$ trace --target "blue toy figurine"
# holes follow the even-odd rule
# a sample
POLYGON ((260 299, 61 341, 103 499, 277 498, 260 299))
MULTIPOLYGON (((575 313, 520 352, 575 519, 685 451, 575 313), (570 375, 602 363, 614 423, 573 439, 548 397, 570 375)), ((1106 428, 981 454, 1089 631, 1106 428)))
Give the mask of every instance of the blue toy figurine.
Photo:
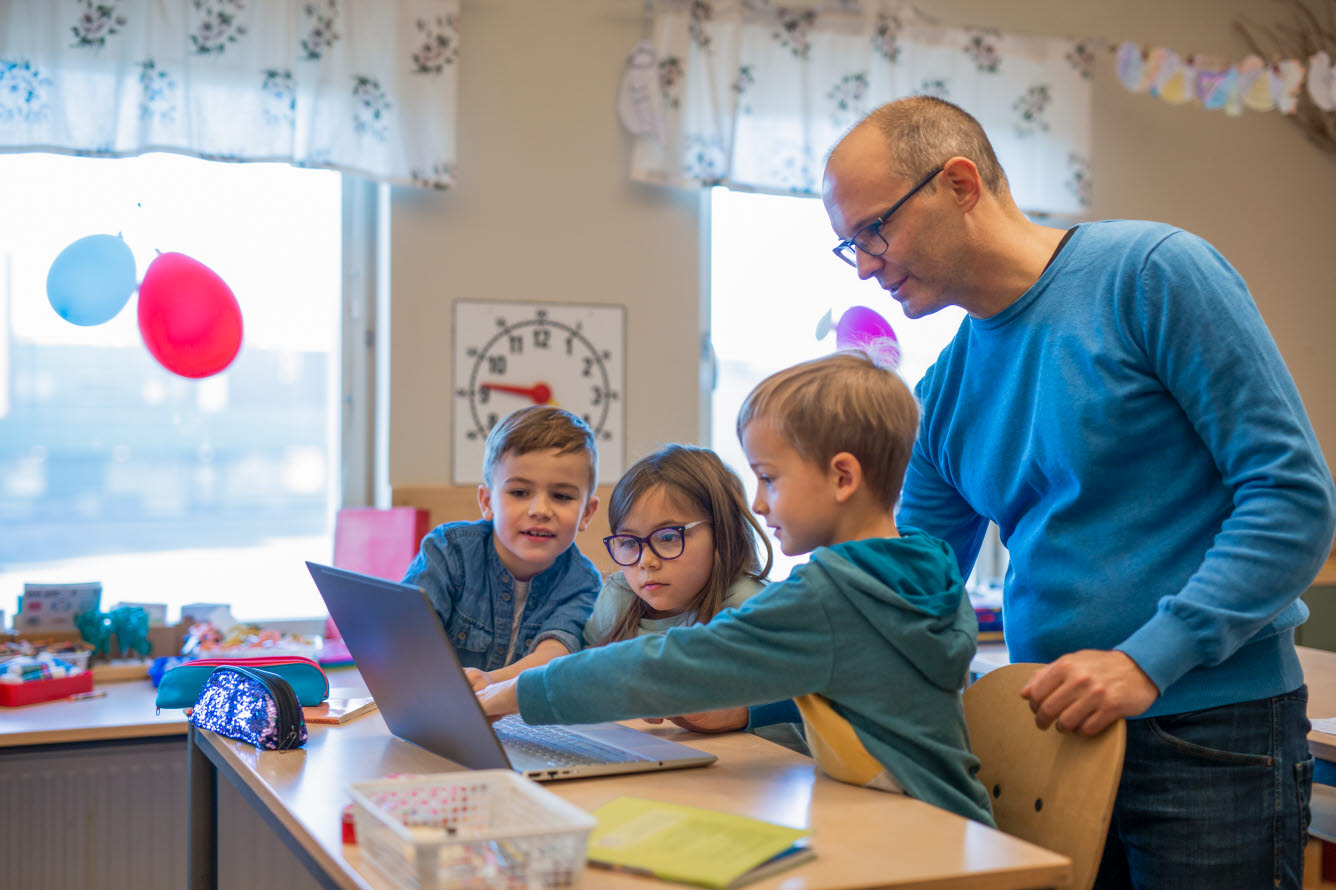
POLYGON ((145 609, 138 607, 122 607, 113 610, 109 615, 112 626, 116 635, 121 657, 130 657, 132 653, 138 653, 141 657, 148 656, 151 652, 151 645, 148 639, 149 618, 145 609))

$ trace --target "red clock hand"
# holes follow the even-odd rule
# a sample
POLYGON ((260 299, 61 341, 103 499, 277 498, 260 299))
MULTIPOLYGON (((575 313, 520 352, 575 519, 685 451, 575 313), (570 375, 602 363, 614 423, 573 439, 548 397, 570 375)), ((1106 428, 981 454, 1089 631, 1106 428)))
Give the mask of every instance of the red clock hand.
POLYGON ((536 404, 546 404, 551 401, 552 391, 548 384, 540 382, 530 387, 484 382, 480 386, 485 389, 499 391, 528 397, 536 404))

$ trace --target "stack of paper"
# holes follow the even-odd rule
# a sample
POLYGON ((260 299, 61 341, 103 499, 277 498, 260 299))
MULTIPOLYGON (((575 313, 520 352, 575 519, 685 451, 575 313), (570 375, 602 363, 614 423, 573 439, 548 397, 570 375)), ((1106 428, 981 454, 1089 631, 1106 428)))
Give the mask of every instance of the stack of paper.
POLYGON ((708 809, 625 796, 607 803, 593 812, 598 822, 588 841, 589 864, 722 890, 737 887, 810 859, 816 854, 806 844, 807 831, 708 809))

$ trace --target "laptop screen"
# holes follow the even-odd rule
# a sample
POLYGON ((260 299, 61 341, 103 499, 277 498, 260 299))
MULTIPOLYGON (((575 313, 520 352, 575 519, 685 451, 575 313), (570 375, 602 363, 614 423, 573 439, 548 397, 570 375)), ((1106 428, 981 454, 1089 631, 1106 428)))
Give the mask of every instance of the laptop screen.
POLYGON ((420 588, 309 562, 305 563, 391 733, 470 769, 510 768, 510 764, 478 702, 435 609, 420 588))

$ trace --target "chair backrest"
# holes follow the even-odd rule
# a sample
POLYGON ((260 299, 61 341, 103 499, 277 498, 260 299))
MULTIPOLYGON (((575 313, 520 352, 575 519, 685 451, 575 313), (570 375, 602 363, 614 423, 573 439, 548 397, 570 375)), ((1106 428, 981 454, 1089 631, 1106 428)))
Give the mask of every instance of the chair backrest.
POLYGON ((1028 703, 1019 694, 1039 664, 1012 664, 990 671, 966 689, 962 698, 973 750, 981 763, 979 776, 991 796, 995 820, 1001 830, 1068 857, 1073 862, 1073 878, 1067 886, 1076 890, 1089 890, 1097 874, 1122 770, 1126 739, 1126 723, 1121 719, 1094 737, 1038 729, 1028 703))

